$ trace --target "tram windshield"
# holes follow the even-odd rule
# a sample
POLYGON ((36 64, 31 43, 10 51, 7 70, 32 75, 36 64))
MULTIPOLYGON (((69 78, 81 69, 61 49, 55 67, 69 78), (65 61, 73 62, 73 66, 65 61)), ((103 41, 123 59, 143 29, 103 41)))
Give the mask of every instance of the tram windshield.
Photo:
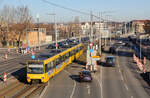
POLYGON ((28 68, 27 72, 33 74, 40 74, 44 73, 44 64, 41 62, 28 62, 28 68))

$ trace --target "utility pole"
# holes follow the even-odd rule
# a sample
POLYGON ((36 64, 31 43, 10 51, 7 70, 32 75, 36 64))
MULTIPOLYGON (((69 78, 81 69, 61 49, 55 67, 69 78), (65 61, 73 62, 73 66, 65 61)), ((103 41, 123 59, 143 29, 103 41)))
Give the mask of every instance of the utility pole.
POLYGON ((90 42, 93 43, 93 14, 91 10, 91 31, 90 42))
POLYGON ((100 48, 99 46, 100 50, 100 56, 101 54, 101 45, 102 47, 101 38, 102 38, 101 31, 101 26, 100 28, 101 24, 101 13, 99 11, 99 36, 100 38, 99 39, 100 43, 99 41, 100 48))
POLYGON ((38 13, 36 17, 37 17, 38 30, 38 45, 40 51, 40 40, 39 27, 39 15, 38 13))
POLYGON ((127 32, 126 25, 126 21, 125 24, 125 35, 127 32))
POLYGON ((56 18, 56 14, 54 13, 50 14, 47 15, 53 15, 54 16, 54 20, 55 32, 55 39, 56 47, 56 51, 58 48, 58 36, 57 27, 56 18))
POLYGON ((56 51, 58 48, 58 44, 57 40, 58 36, 57 29, 56 18, 56 14, 54 14, 54 18, 55 26, 55 34, 56 46, 56 51))
POLYGON ((28 31, 26 27, 26 44, 28 47, 28 31))
POLYGON ((81 38, 80 25, 80 16, 79 18, 78 27, 79 37, 79 41, 81 44, 81 38))

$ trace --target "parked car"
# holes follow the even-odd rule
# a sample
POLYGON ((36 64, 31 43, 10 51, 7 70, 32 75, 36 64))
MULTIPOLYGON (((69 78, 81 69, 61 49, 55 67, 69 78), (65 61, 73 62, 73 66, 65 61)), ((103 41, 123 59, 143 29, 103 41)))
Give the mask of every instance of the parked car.
POLYGON ((113 53, 112 54, 116 53, 116 47, 112 46, 109 48, 109 53, 113 53))
POLYGON ((80 82, 84 82, 82 81, 87 82, 92 82, 92 76, 90 71, 86 70, 79 72, 80 80, 80 82))
POLYGON ((51 43, 53 44, 48 45, 47 49, 52 49, 56 48, 56 44, 55 43, 51 43))
POLYGON ((116 63, 115 58, 114 56, 113 56, 107 56, 106 59, 106 66, 115 66, 115 61, 116 63))

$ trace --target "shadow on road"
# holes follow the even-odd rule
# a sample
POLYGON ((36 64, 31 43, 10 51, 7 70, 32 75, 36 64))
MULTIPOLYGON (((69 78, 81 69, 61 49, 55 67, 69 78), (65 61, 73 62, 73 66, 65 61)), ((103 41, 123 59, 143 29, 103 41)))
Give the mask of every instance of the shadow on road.
POLYGON ((11 75, 21 82, 27 84, 26 77, 26 67, 22 68, 12 73, 11 75))
POLYGON ((105 66, 106 63, 101 61, 99 61, 96 63, 100 66, 105 66))
MULTIPOLYGON (((147 73, 142 73, 140 74, 142 78, 146 81, 149 86, 150 86, 150 72, 145 72, 147 73)), ((149 88, 150 90, 150 87, 149 88)))
POLYGON ((77 81, 75 82, 80 82, 80 78, 79 75, 70 75, 69 77, 73 80, 77 81))
POLYGON ((78 60, 76 60, 72 62, 85 66, 86 64, 86 62, 78 60))
POLYGON ((124 51, 120 51, 119 49, 118 54, 115 54, 115 55, 127 57, 133 57, 133 52, 124 51))

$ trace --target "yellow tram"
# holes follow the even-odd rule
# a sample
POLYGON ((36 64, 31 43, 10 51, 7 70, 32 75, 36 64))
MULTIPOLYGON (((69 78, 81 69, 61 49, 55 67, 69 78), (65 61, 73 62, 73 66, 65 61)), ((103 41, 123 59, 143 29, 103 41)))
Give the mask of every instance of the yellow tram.
POLYGON ((41 59, 33 60, 28 60, 27 63, 27 81, 28 83, 32 83, 34 81, 38 81, 43 83, 48 82, 49 79, 54 76, 62 70, 69 64, 73 62, 72 61, 79 58, 79 57, 83 52, 83 45, 82 43, 77 45, 71 48, 67 49, 64 51, 60 53, 46 59, 40 60, 41 59))

